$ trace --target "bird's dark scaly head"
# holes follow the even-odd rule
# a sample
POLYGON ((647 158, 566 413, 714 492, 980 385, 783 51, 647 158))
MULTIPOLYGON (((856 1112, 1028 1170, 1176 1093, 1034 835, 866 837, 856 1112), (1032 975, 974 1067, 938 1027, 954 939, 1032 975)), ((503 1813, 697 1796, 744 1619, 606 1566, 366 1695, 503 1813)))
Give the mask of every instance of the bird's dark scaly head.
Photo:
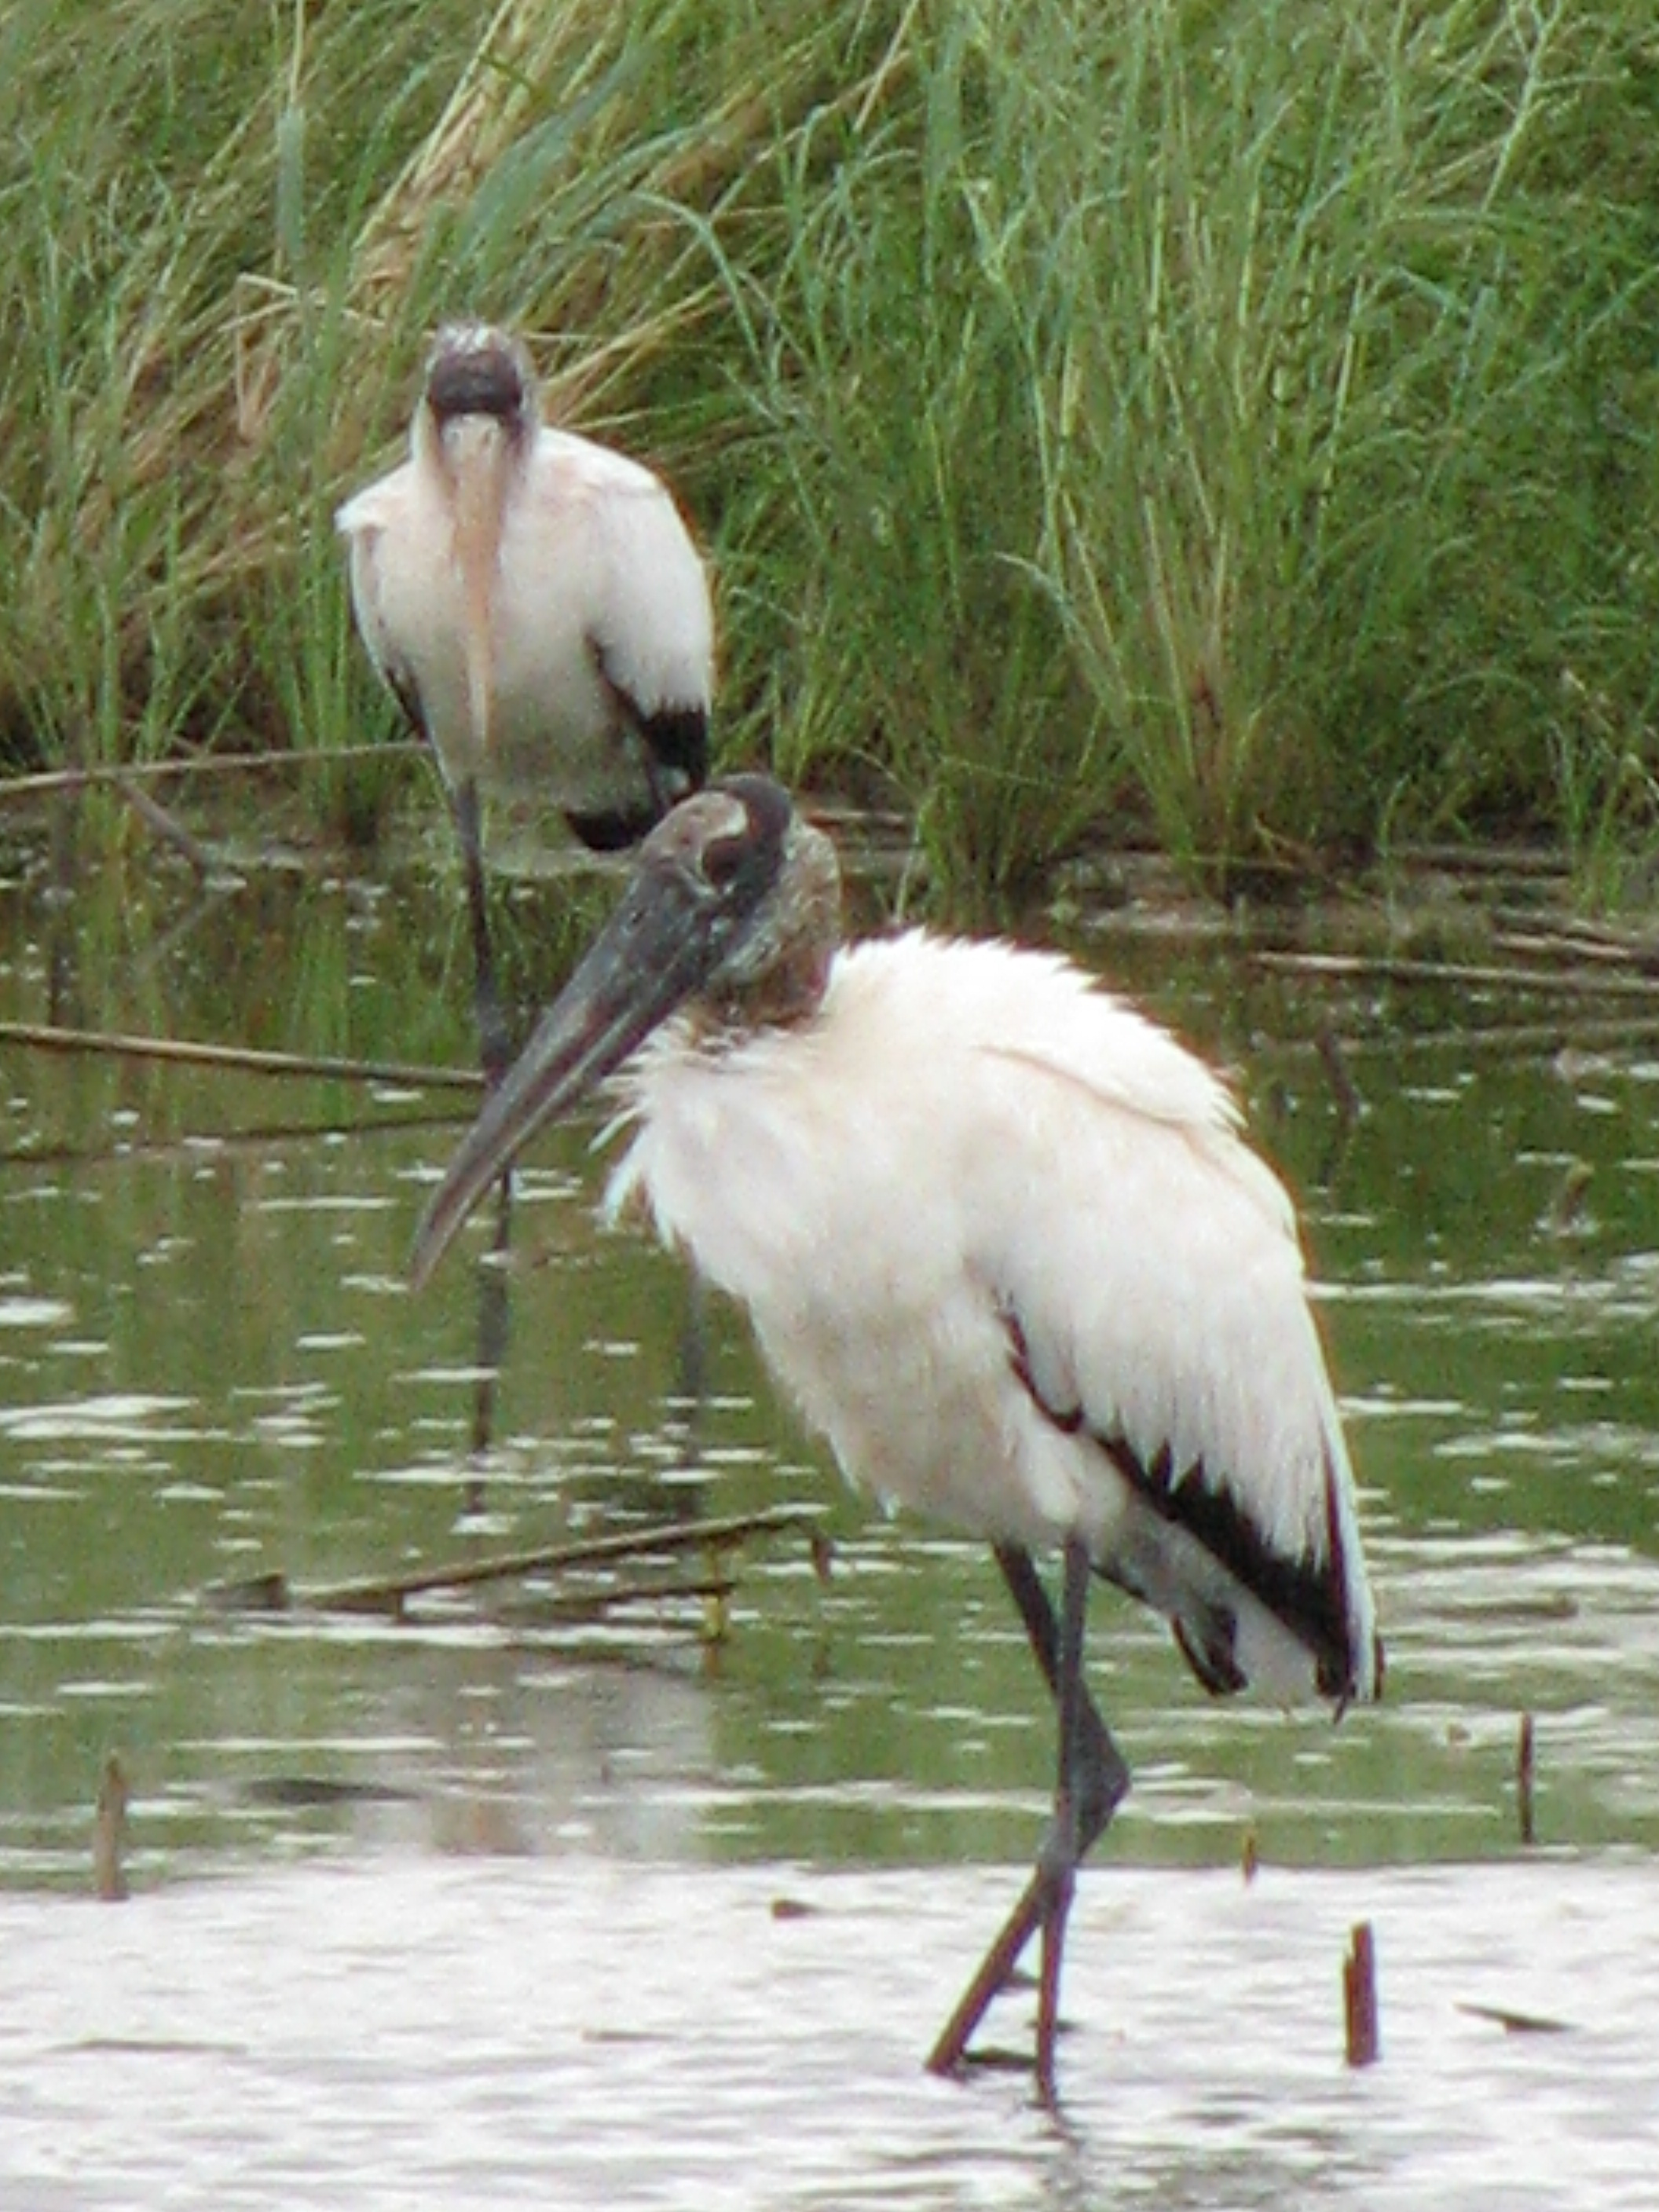
POLYGON ((461 420, 480 418, 494 422, 515 443, 528 434, 538 421, 538 386, 526 347, 516 335, 492 326, 470 324, 447 326, 438 332, 426 365, 422 398, 424 407, 441 433, 461 420))
POLYGON ((526 348, 516 336, 490 325, 449 325, 438 333, 427 364, 422 395, 411 426, 411 456, 416 470, 434 487, 449 514, 452 560, 459 586, 471 748, 477 756, 489 756, 494 714, 495 670, 492 649, 492 605, 508 507, 533 448, 540 411, 535 374, 526 348))
POLYGON ((644 842, 622 900, 514 1066, 489 1097, 425 1213, 411 1253, 410 1278, 416 1288, 428 1278, 474 1207, 533 1133, 552 1116, 577 1104, 680 1009, 693 1010, 707 1030, 732 1034, 806 1019, 821 1001, 840 930, 839 872, 831 841, 801 818, 782 786, 759 775, 738 775, 715 782, 674 808, 644 842))

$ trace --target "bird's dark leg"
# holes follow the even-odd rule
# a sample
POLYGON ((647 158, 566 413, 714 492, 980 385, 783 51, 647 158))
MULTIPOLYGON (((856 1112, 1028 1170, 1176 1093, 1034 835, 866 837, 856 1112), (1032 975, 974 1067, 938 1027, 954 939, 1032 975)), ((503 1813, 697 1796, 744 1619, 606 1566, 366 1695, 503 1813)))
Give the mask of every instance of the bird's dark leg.
POLYGON ((505 1363, 510 1322, 510 1278, 504 1262, 510 1242, 512 1184, 510 1175, 503 1175, 499 1184, 495 1231, 489 1259, 479 1267, 477 1342, 472 1428, 470 1442, 470 1471, 463 1511, 471 1516, 483 1513, 486 1504, 483 1462, 492 1442, 498 1377, 505 1363))
POLYGON ((1080 1538, 1071 1537, 1065 1548, 1058 1687, 1058 1751, 1054 1815, 1038 1864, 1045 1878, 1042 1902, 1042 1946, 1036 2032, 1036 2069, 1039 2096, 1047 2106, 1054 2102, 1054 2052, 1058 2021, 1058 1997, 1065 1938, 1079 1859, 1080 1822, 1078 1794, 1083 1647, 1091 1567, 1087 1548, 1080 1538))
POLYGON ((927 2061, 930 2070, 945 2075, 958 2069, 983 2015, 1008 1982, 1029 1940, 1041 1927, 1044 1939, 1043 1970, 1039 1996, 1037 2069, 1039 2092, 1046 2103, 1054 2100, 1053 2057, 1059 1979, 1066 1923, 1077 1867, 1101 1835, 1128 1787, 1129 1772, 1089 1693, 1080 1666, 1091 1564, 1085 1544, 1075 1537, 1066 1544, 1062 1617, 1059 1621, 1028 1552, 1011 1544, 994 1547, 996 1559, 1025 1626, 1033 1652, 1060 1709, 1060 1748, 1054 1815, 1030 1881, 944 2028, 927 2061))
MULTIPOLYGON (((475 1003, 483 1069, 488 1086, 495 1088, 511 1063, 512 1052, 495 975, 483 854, 481 807, 476 780, 469 777, 455 791, 453 808, 463 852, 475 964, 475 1003)), ((480 1272, 477 1371, 471 1452, 476 1462, 487 1450, 492 1438, 496 1377, 505 1356, 509 1318, 508 1278, 502 1261, 509 1248, 513 1185, 511 1168, 503 1170, 498 1185, 497 1215, 490 1261, 480 1272)), ((467 1510, 483 1510, 482 1477, 476 1474, 469 1488, 467 1510)))
MULTIPOLYGON (((1079 1775, 1085 1786, 1079 1790, 1079 1857, 1085 1856, 1104 1831, 1130 1784, 1129 1771, 1082 1680, 1079 1665, 1079 1696, 1076 1721, 1079 1775)), ((996 1545, 993 1551, 1025 1626, 1032 1650, 1052 1695, 1059 1701, 1061 1686, 1060 1633, 1053 1607, 1029 1553, 1018 1546, 996 1545)))
POLYGON ((455 790, 453 801, 454 818, 462 847, 475 965, 475 1005, 483 1073, 491 1088, 495 1087, 511 1063, 513 1054, 501 1001, 489 927, 488 897, 483 854, 481 806, 476 780, 468 776, 455 790))

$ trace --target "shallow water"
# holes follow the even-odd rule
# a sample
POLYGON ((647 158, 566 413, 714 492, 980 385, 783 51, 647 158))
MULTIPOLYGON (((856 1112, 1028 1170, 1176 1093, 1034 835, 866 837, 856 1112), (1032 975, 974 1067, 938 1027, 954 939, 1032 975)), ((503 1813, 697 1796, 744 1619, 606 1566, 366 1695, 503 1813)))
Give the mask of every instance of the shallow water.
MULTIPOLYGON (((1585 2203, 1626 2203, 1631 2166, 1577 2156, 1598 2112, 1618 2139, 1650 2141, 1632 2023, 1655 2029, 1650 1858, 1659 1840, 1659 1062, 1640 1042, 1568 1054, 1480 1043, 1512 1010, 1480 992, 1331 991, 1261 974, 1225 945, 1111 938, 1100 963, 1244 1078, 1260 1139, 1299 1190, 1357 1462, 1390 1660, 1388 1702, 1340 1725, 1206 1701, 1153 1623, 1103 1592, 1093 1618, 1092 1677, 1137 1779, 1091 1882, 1069 1978, 1082 2148, 1057 2140, 1005 2081, 950 2096, 913 2069, 1040 1826, 1051 1754, 1028 1654, 984 1555, 936 1530, 873 1516, 777 1413, 734 1316, 702 1316, 701 1389, 688 1392, 691 1309, 679 1270, 633 1237, 595 1230, 588 1127, 554 1133, 520 1180, 509 1343, 477 1455, 479 1278, 458 1260, 416 1301, 401 1273, 420 1200, 451 1152, 468 1100, 410 1084, 272 1078, 6 1048, 0 1123, 0 2203, 301 2203, 406 2201, 410 2171, 446 2176, 437 2201, 703 2201, 717 2169, 740 2203, 1135 2202, 1528 2203, 1503 2123, 1527 2099, 1556 2116, 1585 2203), (662 1521, 734 1515, 794 1502, 835 1540, 827 1582, 799 1530, 746 1546, 722 1642, 697 1597, 572 1623, 545 1584, 431 1595, 398 1623, 298 1603, 272 1614, 218 1602, 220 1586, 278 1574, 293 1593, 662 1521), (1384 1922, 1386 2064, 1357 2085, 1278 2009, 1315 1984, 1322 2039, 1338 1935, 1366 1914, 1384 1922), (1550 2009, 1570 1951, 1613 2045, 1449 2031, 1450 1961, 1516 1961, 1505 2003, 1550 2009), (131 1778, 128 1906, 88 1905, 93 1799, 112 1750, 131 1778), (1538 1863, 1519 1865, 1515 1743, 1523 1712, 1536 1718, 1538 1863), (1311 1041, 1329 1012, 1367 1109, 1346 1130, 1311 1041), (69 2141, 97 2145, 98 2197, 51 2164, 69 2141), (835 1909, 774 1925, 766 1901, 799 1887, 835 1909), (1564 1233, 1550 1218, 1576 1162, 1592 1174, 1564 1233), (816 1959, 805 2000, 774 1983, 775 1963, 816 1959), (230 2113, 260 2106, 242 2181, 230 2113), (1270 1874, 1245 1893, 1235 1871, 1247 1835, 1270 1874), (653 2024, 638 2040, 617 2020, 647 1998, 653 2024), (1263 1942, 1234 1927, 1280 1898, 1263 1942)), ((0 1016, 462 1067, 471 1055, 455 886, 262 871, 206 897, 148 853, 115 852, 60 898, 26 840, 0 883, 0 1016)), ((526 1003, 555 979, 570 894, 528 884, 510 904, 509 940, 526 1003)))
MULTIPOLYGON (((1006 1904, 1006 1872, 663 1866, 579 1856, 525 1861, 380 1856, 164 1887, 121 1909, 13 1895, 0 1903, 0 2203, 43 2212, 144 2207, 490 2205, 971 2208, 1353 2206, 1368 2211, 1525 2212, 1650 2207, 1659 2131, 1651 2036, 1659 2006, 1659 1893, 1650 1865, 1607 1860, 1498 1867, 1265 1871, 1248 1888, 1235 1874, 1103 1868, 1085 1878, 1073 1923, 1059 2119, 1037 2112, 1018 2076, 989 2070, 963 2085, 934 2081, 918 2063, 972 1943, 1006 1904), (1361 2073, 1342 2064, 1337 1967, 1355 1920, 1376 1929, 1382 2057, 1361 2073)), ((1009 2035, 1024 2027, 1024 2001, 1007 2000, 1009 2035)))

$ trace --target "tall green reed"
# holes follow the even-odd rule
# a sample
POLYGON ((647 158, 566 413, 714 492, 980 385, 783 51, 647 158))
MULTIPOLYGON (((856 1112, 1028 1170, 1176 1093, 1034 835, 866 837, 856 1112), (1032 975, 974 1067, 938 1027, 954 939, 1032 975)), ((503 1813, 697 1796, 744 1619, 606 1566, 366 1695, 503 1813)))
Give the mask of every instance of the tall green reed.
MULTIPOLYGON (((1553 800, 1539 740, 1571 651, 1562 622, 1580 592, 1607 601, 1628 549, 1600 531, 1632 518, 1588 490, 1586 468, 1617 469, 1629 445, 1583 419, 1582 384, 1615 329, 1628 348, 1641 315, 1637 251, 1652 221, 1551 175, 1584 126, 1583 102, 1604 94, 1607 24, 1469 6, 1206 9, 1152 0, 1099 15, 1093 54, 1072 72, 1035 72, 1025 83, 1032 141, 1060 164, 1075 209, 1065 234, 1074 347, 1054 393, 1054 585, 1073 610, 1080 659, 1164 842, 1213 880, 1298 848, 1372 843, 1401 806, 1418 827, 1455 828, 1492 805, 1542 813, 1553 800)), ((1632 607, 1617 649, 1629 656, 1639 619, 1632 607)), ((1079 19, 1059 9, 1048 15, 1069 36, 1079 19)))
MULTIPOLYGON (((0 740, 15 757, 117 757, 254 733, 277 745, 369 734, 393 721, 352 640, 331 513, 338 496, 396 453, 430 325, 477 312, 531 328, 556 416, 639 449, 675 481, 715 557, 723 620, 719 732, 725 756, 903 797, 942 896, 964 911, 1015 904, 1079 837, 1153 835, 1209 883, 1418 832, 1532 825, 1577 843, 1647 834, 1635 793, 1654 769, 1655 276, 1659 254, 1659 58, 1638 0, 1519 8, 1480 0, 1360 0, 1346 9, 1272 0, 892 0, 788 15, 748 0, 502 0, 487 18, 453 0, 310 11, 278 0, 259 24, 192 0, 19 0, 0 21, 0 307, 15 338, 0 367, 0 740)), ((319 811, 372 823, 389 793, 339 774, 313 790, 319 811)))

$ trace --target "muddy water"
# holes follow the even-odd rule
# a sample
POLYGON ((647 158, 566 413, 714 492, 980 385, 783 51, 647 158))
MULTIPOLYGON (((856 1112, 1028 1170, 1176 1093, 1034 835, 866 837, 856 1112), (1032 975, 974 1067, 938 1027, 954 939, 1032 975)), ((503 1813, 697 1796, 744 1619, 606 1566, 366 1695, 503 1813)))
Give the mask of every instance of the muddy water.
MULTIPOLYGON (((1086 2203, 1113 2178, 1161 2203, 1318 2201, 1529 2203, 1498 2125, 1451 2124, 1459 2094, 1540 2099, 1584 2190, 1590 2112, 1633 2142, 1652 2121, 1620 2035, 1654 2008, 1650 1862, 1659 1836, 1659 1055, 1598 1030, 1594 1051, 1479 1040, 1517 1012, 1480 989, 1335 988, 1263 974, 1232 949, 1109 937, 1091 957, 1244 1076, 1261 1139, 1300 1192, 1354 1447, 1390 1653, 1389 1701, 1342 1724, 1210 1705, 1152 1623, 1104 1594, 1094 1618, 1096 1685, 1137 1775, 1089 1899, 1099 1936, 1077 1946, 1085 2149, 1056 2142, 1009 2087, 943 2103, 910 2069, 1039 1826, 1050 1754, 1024 1646, 984 1558, 936 1530, 872 1518, 775 1412, 739 1323, 719 1308, 697 1318, 669 1261, 592 1223, 591 1128, 553 1134, 522 1179, 508 1340, 480 1453, 479 1277, 458 1261, 416 1302, 401 1273, 420 1198, 451 1150, 466 1098, 390 1076, 363 1084, 0 1048, 0 2203, 401 2202, 401 2158, 448 2176, 440 2201, 605 2201, 696 2202, 738 2156, 763 2077, 771 2147, 730 2202, 1086 2203), (793 1503, 833 1540, 830 1572, 797 1529, 745 1547, 718 1644, 701 1595, 573 1618, 568 1582, 433 1592, 396 1622, 309 1602, 343 1582, 793 1503), (1329 1930, 1367 1911, 1392 1919, 1421 1997, 1382 2102, 1306 2058, 1292 1996, 1330 1974, 1329 1930), (1592 1976, 1573 2037, 1536 2049, 1464 2024, 1445 1954, 1514 1963, 1498 2005, 1560 2002, 1564 1954, 1592 1976), (90 1905, 93 1800, 112 1752, 129 1778, 128 1906, 90 1905), (775 1984, 774 1893, 831 1892, 805 2009, 775 1984), (1284 1888, 1265 1932, 1234 1929, 1244 1838, 1284 1888), (1537 1856, 1518 1861, 1516 1746, 1522 1714, 1535 1720, 1537 1856), (1327 1019, 1344 1029, 1364 1113, 1346 1123, 1313 1038, 1327 1019), (1235 2007, 1295 2061, 1213 2052, 1235 2007), (256 2089, 264 2112, 239 2195, 234 2113, 256 2089), (709 1943, 742 1960, 741 2003, 722 1993, 709 1943), (621 1992, 640 1987, 663 2015, 636 2035, 621 1992), (53 2161, 89 2143, 99 2195, 53 2161), (836 2094, 847 2081, 878 2117, 854 2129, 836 2094), (547 2068, 575 2102, 556 2125, 547 2068), (617 2131, 637 2106, 649 2154, 617 2131)), ((25 839, 0 884, 0 1015, 414 1064, 469 1060, 464 946, 451 885, 260 870, 206 894, 149 851, 105 854, 62 899, 25 839)), ((508 910, 516 985, 529 1001, 556 975, 570 894, 530 886, 508 910)), ((1583 2203, 1635 2202, 1616 2160, 1583 2203)))

